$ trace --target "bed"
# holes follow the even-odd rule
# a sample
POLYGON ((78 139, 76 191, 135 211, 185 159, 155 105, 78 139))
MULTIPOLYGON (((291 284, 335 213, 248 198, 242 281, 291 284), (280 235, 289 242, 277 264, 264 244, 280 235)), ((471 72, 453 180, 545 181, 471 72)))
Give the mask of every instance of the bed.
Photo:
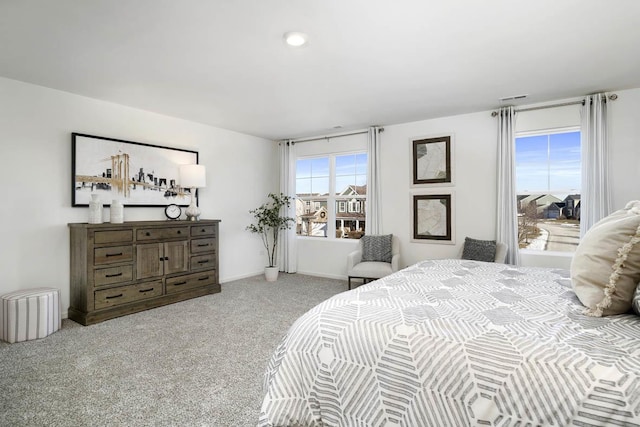
POLYGON ((572 290, 568 270, 528 268, 466 260, 441 260, 421 262, 384 278, 328 299, 305 314, 294 323, 272 356, 264 380, 265 393, 260 414, 259 426, 425 426, 640 425, 640 317, 632 313, 597 318, 583 315, 584 308, 572 290))

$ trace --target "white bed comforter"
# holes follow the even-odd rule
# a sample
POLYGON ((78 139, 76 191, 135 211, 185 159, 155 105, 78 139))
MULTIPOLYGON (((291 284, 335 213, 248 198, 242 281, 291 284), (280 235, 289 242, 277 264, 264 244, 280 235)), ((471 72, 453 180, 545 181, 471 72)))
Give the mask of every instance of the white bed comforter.
POLYGON ((265 391, 259 426, 456 426, 479 425, 502 426, 527 425, 640 425, 640 317, 631 314, 600 318, 587 317, 571 288, 567 271, 533 268, 515 268, 507 265, 458 260, 424 261, 385 278, 335 296, 315 307, 297 320, 272 356, 265 378, 265 391))

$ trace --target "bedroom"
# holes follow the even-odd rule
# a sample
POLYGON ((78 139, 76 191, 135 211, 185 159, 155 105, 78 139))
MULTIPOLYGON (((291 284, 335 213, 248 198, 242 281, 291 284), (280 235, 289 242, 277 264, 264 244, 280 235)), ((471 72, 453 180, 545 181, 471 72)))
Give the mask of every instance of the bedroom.
MULTIPOLYGON (((153 113, 151 97, 145 102, 143 88, 123 84, 119 89, 124 92, 140 90, 141 104, 148 102, 149 108, 136 108, 102 100, 100 96, 78 95, 55 87, 49 88, 46 80, 30 84, 28 73, 21 77, 2 70, 11 69, 5 61, 0 69, 0 134, 4 166, 0 172, 8 205, 3 211, 1 274, 0 294, 27 287, 48 285, 61 288, 64 308, 69 306, 69 243, 67 223, 87 221, 87 210, 70 206, 70 133, 77 132, 197 150, 210 172, 210 185, 202 190, 201 207, 205 217, 222 219, 220 231, 220 281, 224 283, 261 274, 264 264, 260 243, 244 230, 249 218, 247 211, 262 202, 266 194, 278 189, 277 148, 271 139, 332 133, 331 126, 345 123, 334 121, 317 127, 262 137, 175 117, 168 113, 153 113)), ((485 101, 489 105, 443 116, 426 114, 395 122, 374 122, 384 126, 382 153, 383 185, 383 230, 402 237, 403 264, 409 265, 420 260, 454 257, 464 236, 490 238, 495 235, 495 174, 496 123, 489 113, 499 105, 498 97, 517 93, 498 93, 485 101), (426 245, 409 242, 410 205, 409 196, 410 138, 436 134, 455 133, 456 203, 456 245, 426 245)), ((610 135, 614 208, 621 208, 627 201, 639 198, 636 184, 640 179, 640 147, 637 143, 640 126, 637 117, 640 106, 640 82, 617 81, 604 86, 590 87, 579 93, 567 93, 558 88, 554 93, 545 95, 544 102, 559 102, 599 90, 615 91, 619 98, 610 105, 610 135)), ((332 278, 346 278, 345 258, 357 243, 303 240, 300 245, 298 272, 332 278)), ((609 28, 622 32, 612 36, 622 44, 638 39, 627 24, 639 15, 636 3, 625 2, 627 17, 619 11, 618 22, 609 28)), ((164 219, 163 209, 126 209, 126 220, 164 219)), ((570 260, 557 256, 530 256, 526 264, 567 268, 570 260)), ((614 63, 616 73, 640 75, 637 55, 630 51, 625 63, 614 63)), ((44 64, 59 65, 58 50, 53 46, 43 58, 44 64)), ((83 71, 80 60, 69 61, 68 72, 80 78, 83 71)), ((445 97, 427 103, 446 103, 445 97)), ((11 13, 3 14, 1 19, 10 19, 11 13)), ((2 33, 2 40, 9 40, 9 34, 2 33)), ((66 10, 59 15, 68 16, 72 11, 66 10)), ((1 8, 10 7, 10 2, 4 2, 1 8)), ((554 110, 544 110, 546 118, 554 110)))

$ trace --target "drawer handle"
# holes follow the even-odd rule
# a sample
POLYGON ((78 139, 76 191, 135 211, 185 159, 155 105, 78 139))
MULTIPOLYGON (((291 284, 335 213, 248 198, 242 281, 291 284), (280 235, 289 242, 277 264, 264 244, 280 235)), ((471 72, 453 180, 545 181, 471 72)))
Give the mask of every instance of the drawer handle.
POLYGON ((140 294, 141 293, 149 292, 154 290, 154 288, 151 288, 147 289, 139 290, 140 294))
POLYGON ((106 296, 105 299, 113 299, 123 297, 123 294, 122 293, 117 295, 111 296, 106 296))
POLYGON ((201 247, 205 247, 209 246, 208 242, 207 244, 199 244, 196 246, 201 247))
POLYGON ((174 283, 174 286, 179 286, 184 285, 188 282, 184 281, 182 282, 178 282, 174 283))
POLYGON ((146 232, 145 234, 146 236, 150 236, 152 234, 150 232, 146 232))
POLYGON ((209 260, 201 260, 196 263, 200 264, 204 264, 209 262, 209 260))
POLYGON ((106 278, 117 277, 122 276, 123 274, 121 271, 120 273, 112 274, 106 274, 105 276, 106 278))
POLYGON ((208 280, 209 278, 209 276, 204 277, 198 278, 199 282, 200 281, 208 280))
POLYGON ((181 234, 181 230, 179 230, 178 229, 177 234, 181 234))
POLYGON ((106 257, 118 256, 122 256, 123 254, 121 251, 120 253, 110 254, 106 254, 106 257))

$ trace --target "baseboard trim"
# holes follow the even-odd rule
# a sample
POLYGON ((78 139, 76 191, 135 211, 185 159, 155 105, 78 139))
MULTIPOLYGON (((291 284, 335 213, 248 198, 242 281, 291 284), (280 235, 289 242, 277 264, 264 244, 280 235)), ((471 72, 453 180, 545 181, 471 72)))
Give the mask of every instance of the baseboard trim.
POLYGON ((264 274, 264 270, 253 272, 230 277, 220 278, 220 283, 223 284, 234 281, 244 279, 255 276, 264 274))
POLYGON ((297 271, 298 274, 308 275, 310 276, 340 280, 347 280, 347 276, 322 273, 315 272, 309 271, 297 271))

